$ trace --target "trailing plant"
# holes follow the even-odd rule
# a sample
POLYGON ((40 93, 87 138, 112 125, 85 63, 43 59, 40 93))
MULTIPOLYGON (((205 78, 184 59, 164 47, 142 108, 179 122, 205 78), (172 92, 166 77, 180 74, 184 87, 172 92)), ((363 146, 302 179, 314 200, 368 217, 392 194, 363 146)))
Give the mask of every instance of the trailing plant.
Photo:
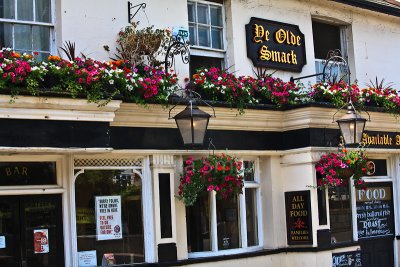
POLYGON ((192 206, 200 195, 214 190, 218 199, 227 199, 242 193, 243 184, 242 167, 242 162, 231 156, 224 154, 219 155, 210 155, 196 160, 191 156, 184 160, 183 174, 181 175, 179 189, 177 197, 187 206, 192 206))
POLYGON ((364 148, 362 147, 353 150, 349 150, 344 147, 341 147, 339 153, 331 153, 321 156, 320 160, 316 163, 315 168, 320 177, 317 182, 317 187, 321 189, 322 188, 348 185, 350 178, 353 179, 355 187, 364 187, 364 181, 362 178, 367 172, 368 168, 367 163, 368 162, 366 153, 364 148))

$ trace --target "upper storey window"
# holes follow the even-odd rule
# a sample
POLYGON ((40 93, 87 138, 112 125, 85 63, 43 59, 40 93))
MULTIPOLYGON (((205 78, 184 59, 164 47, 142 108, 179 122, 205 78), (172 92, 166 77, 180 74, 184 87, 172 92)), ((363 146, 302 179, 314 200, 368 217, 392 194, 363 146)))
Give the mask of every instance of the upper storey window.
POLYGON ((53 37, 53 30, 54 28, 52 12, 52 0, 0 0, 0 47, 9 47, 17 51, 29 53, 38 52, 38 59, 43 59, 50 55, 53 37))

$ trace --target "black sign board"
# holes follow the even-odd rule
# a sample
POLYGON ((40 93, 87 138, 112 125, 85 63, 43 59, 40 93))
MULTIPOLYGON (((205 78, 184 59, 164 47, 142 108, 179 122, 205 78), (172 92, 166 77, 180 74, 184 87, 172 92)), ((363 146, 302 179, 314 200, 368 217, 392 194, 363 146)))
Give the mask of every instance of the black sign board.
POLYGON ((56 167, 56 162, 0 162, 0 186, 23 185, 44 185, 57 184, 56 167))
POLYGON ((286 215, 287 231, 287 239, 289 245, 298 245, 311 244, 313 243, 312 232, 311 204, 310 199, 310 190, 300 191, 285 192, 286 215))
POLYGON ((358 239, 365 239, 379 237, 394 236, 394 218, 392 185, 389 181, 385 183, 368 183, 366 190, 358 189, 356 191, 357 224, 358 228, 358 239))
POLYGON ((306 63, 305 41, 304 36, 297 25, 295 25, 251 17, 249 24, 245 25, 246 33, 247 55, 253 62, 254 66, 265 67, 273 69, 279 69, 297 72, 301 72, 302 68, 306 63))
POLYGON ((362 265, 361 251, 351 251, 353 252, 333 253, 332 256, 332 267, 361 267, 362 265))

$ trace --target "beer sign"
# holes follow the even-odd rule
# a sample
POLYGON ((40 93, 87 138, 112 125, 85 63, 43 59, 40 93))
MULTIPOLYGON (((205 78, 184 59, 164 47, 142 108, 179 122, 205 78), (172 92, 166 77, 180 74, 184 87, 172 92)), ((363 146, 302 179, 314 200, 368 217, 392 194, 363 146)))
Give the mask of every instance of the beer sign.
POLYGON ((300 191, 285 192, 286 213, 287 231, 287 235, 288 245, 303 245, 308 244, 312 245, 313 242, 312 233, 311 202, 310 201, 310 190, 300 191))

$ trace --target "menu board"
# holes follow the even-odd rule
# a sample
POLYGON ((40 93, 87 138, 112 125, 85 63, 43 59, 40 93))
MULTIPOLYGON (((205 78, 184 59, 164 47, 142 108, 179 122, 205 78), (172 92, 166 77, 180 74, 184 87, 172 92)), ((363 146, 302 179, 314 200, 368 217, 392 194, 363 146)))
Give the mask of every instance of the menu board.
POLYGON ((332 256, 332 267, 361 267, 362 265, 361 251, 356 251, 347 252, 339 253, 333 253, 332 256))
POLYGON ((313 243, 312 232, 311 206, 310 197, 310 190, 300 191, 285 192, 286 213, 287 233, 287 239, 289 245, 298 245, 311 244, 313 243))
POLYGON ((368 183, 366 190, 358 189, 356 191, 356 202, 357 216, 358 236, 359 239, 365 239, 377 237, 394 236, 394 219, 392 185, 389 181, 385 183, 368 183))

